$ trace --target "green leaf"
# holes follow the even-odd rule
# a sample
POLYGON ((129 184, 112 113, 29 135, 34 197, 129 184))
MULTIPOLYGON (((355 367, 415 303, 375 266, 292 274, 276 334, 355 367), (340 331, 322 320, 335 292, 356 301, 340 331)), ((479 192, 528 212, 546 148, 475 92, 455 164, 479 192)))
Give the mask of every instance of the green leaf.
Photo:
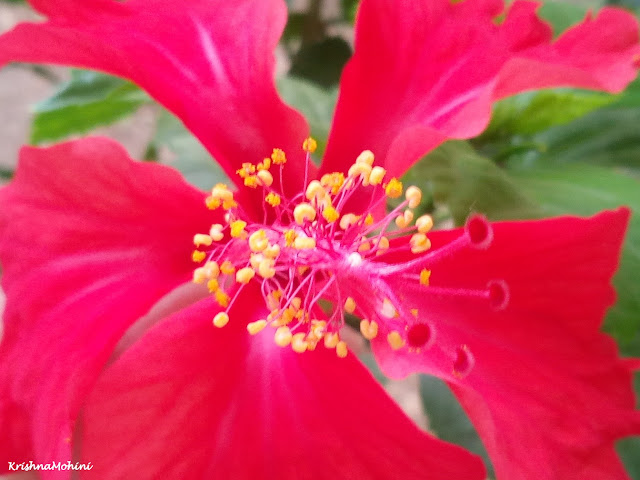
POLYGON ((312 136, 318 141, 318 148, 315 155, 317 158, 321 158, 325 150, 337 97, 337 89, 326 90, 307 81, 301 79, 290 77, 283 77, 278 79, 277 83, 278 89, 285 102, 300 111, 305 117, 309 123, 312 136))
POLYGON ((543 152, 538 159, 538 163, 552 164, 565 164, 578 162, 604 166, 613 166, 634 169, 640 169, 640 130, 638 126, 640 122, 640 108, 612 107, 602 109, 562 127, 557 127, 541 133, 533 138, 534 142, 541 146, 543 152))
POLYGON ((605 329, 617 338, 624 353, 640 355, 640 350, 633 351, 640 335, 640 285, 637 280, 640 269, 640 182, 626 175, 604 168, 576 163, 572 165, 540 166, 528 167, 520 165, 517 169, 513 164, 510 171, 512 177, 523 193, 538 201, 547 215, 551 216, 567 214, 591 215, 601 210, 615 208, 622 205, 630 206, 634 212, 629 228, 622 255, 621 265, 614 279, 618 300, 614 307, 608 313, 605 324, 605 329))
POLYGON ((298 38, 302 35, 306 18, 307 18, 307 15, 303 13, 290 13, 288 16, 287 23, 281 39, 283 41, 290 41, 298 38))
POLYGON ((640 10, 640 0, 608 0, 606 3, 610 5, 614 5, 623 7, 631 9, 640 10))
POLYGON ((475 429, 466 414, 453 394, 442 380, 430 376, 420 375, 420 391, 423 405, 429 421, 429 428, 440 439, 459 445, 476 454, 480 455, 483 459, 491 476, 493 476, 493 469, 486 451, 475 429))
MULTIPOLYGON (((622 460, 632 480, 640 480, 640 436, 634 436, 618 441, 616 444, 616 449, 622 460)), ((636 408, 640 410, 640 372, 636 372, 634 378, 634 384, 636 395, 636 408)))
POLYGON ((4 167, 0 167, 0 179, 12 179, 14 175, 14 173, 13 169, 11 169, 4 167))
POLYGON ((35 144, 61 139, 72 135, 83 134, 97 127, 107 125, 133 112, 142 104, 149 101, 148 97, 135 85, 122 79, 95 72, 77 70, 72 72, 72 78, 61 86, 53 96, 35 106, 35 115, 32 127, 31 142, 35 144))
POLYGON ((552 126, 566 124, 593 111, 616 101, 617 97, 607 94, 569 89, 556 89, 524 93, 500 101, 495 105, 490 125, 480 138, 481 142, 496 138, 505 138, 515 135, 531 135, 547 129, 552 126))
POLYGON ((346 20, 352 23, 355 21, 356 16, 360 1, 361 0, 342 0, 342 5, 343 15, 346 20))
POLYGON ((616 449, 622 460, 626 468, 627 472, 632 480, 640 480, 640 455, 638 454, 640 451, 640 437, 635 436, 621 440, 616 443, 616 449))
POLYGON ((491 160, 476 153, 468 143, 459 141, 451 141, 444 144, 429 154, 408 172, 403 179, 405 183, 421 187, 426 194, 430 193, 436 204, 445 204, 457 225, 463 224, 471 212, 482 212, 491 220, 530 218, 540 216, 541 212, 537 205, 521 193, 508 175, 491 160))
POLYGON ((524 94, 499 102, 495 107, 493 119, 488 129, 471 142, 481 151, 500 163, 519 158, 538 164, 561 164, 577 162, 619 167, 640 176, 640 129, 636 128, 640 120, 640 79, 636 79, 622 94, 615 96, 571 90, 556 90, 524 94))
POLYGON ((387 384, 388 378, 384 375, 380 369, 374 356, 370 351, 366 351, 357 356, 360 360, 367 368, 372 374, 379 383, 383 385, 387 384))
POLYGON ((218 183, 225 183, 230 184, 228 177, 198 140, 190 133, 178 119, 167 111, 163 111, 158 119, 156 133, 150 148, 160 152, 167 149, 170 153, 170 159, 167 163, 181 172, 187 181, 201 189, 208 190, 218 183))
POLYGON ((569 3, 547 0, 538 10, 539 16, 551 24, 555 36, 557 36, 568 28, 582 20, 588 12, 588 5, 582 4, 569 3))
POLYGON ((307 46, 303 46, 293 59, 289 74, 298 77, 305 79, 327 88, 338 85, 343 68, 352 55, 351 47, 345 40, 339 37, 330 37, 307 46))

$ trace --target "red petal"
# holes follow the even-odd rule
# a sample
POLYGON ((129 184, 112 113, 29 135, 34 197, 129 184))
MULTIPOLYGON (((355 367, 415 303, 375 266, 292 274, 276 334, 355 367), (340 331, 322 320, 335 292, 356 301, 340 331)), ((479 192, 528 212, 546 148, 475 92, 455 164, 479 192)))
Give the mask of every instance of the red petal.
POLYGON ((32 0, 32 4, 50 18, 43 24, 22 24, 0 38, 0 65, 10 61, 40 62, 79 66, 104 71, 130 79, 146 90, 157 100, 178 116, 209 150, 231 178, 237 180, 235 170, 244 162, 258 163, 276 147, 283 148, 292 160, 285 170, 287 188, 296 193, 301 185, 304 170, 302 144, 308 130, 303 118, 281 101, 274 87, 274 50, 286 20, 286 5, 280 0, 133 0, 119 3, 112 0, 66 0, 59 2, 32 0))
MULTIPOLYGON (((605 312, 616 296, 609 282, 616 268, 629 213, 625 208, 586 219, 566 217, 542 221, 494 224, 491 244, 485 249, 466 249, 442 260, 432 269, 431 286, 465 289, 484 289, 490 282, 507 287, 493 289, 489 299, 429 295, 427 286, 422 296, 405 299, 411 308, 418 308, 435 333, 434 346, 419 353, 392 352, 383 340, 375 343, 375 350, 384 371, 394 377, 417 371, 439 375, 449 382, 476 426, 494 463, 498 479, 557 480, 572 478, 621 480, 628 478, 614 451, 614 442, 623 436, 640 433, 640 412, 634 410, 634 396, 631 384, 631 363, 620 358, 614 341, 598 331, 605 312)), ((432 232, 434 248, 442 247, 461 233, 453 232, 432 232)), ((401 296, 407 287, 398 283, 394 286, 401 296)))
POLYGON ((410 0, 400 3, 394 0, 363 0, 358 13, 355 54, 343 73, 339 100, 322 171, 344 171, 363 149, 371 149, 391 175, 400 176, 421 156, 448 138, 470 138, 480 133, 488 125, 493 101, 525 90, 554 86, 573 86, 619 92, 635 77, 634 57, 640 52, 637 21, 629 14, 615 9, 603 9, 596 19, 585 21, 553 43, 551 29, 534 15, 537 4, 524 1, 513 2, 503 24, 497 26, 493 20, 504 9, 502 0, 467 0, 463 2, 410 0))
POLYGON ((205 300, 171 317, 151 330, 103 374, 90 398, 84 414, 83 457, 96 465, 91 474, 100 479, 130 478, 145 479, 221 478, 238 479, 433 479, 485 479, 484 469, 479 460, 463 450, 440 441, 420 431, 389 398, 352 354, 343 360, 320 345, 315 351, 302 354, 276 347, 271 329, 251 338, 244 326, 267 312, 252 311, 252 290, 232 310, 230 323, 222 329, 215 329, 210 323, 216 308, 211 300, 205 300))
POLYGON ((188 280, 194 264, 190 261, 192 235, 212 224, 209 212, 203 204, 203 194, 187 185, 177 172, 161 165, 133 162, 121 147, 107 139, 94 138, 63 144, 46 149, 24 148, 14 182, 0 191, 0 257, 3 269, 2 284, 8 298, 4 318, 4 336, 0 349, 0 464, 4 470, 8 461, 63 461, 70 458, 70 439, 75 419, 85 395, 124 331, 167 291, 188 280))

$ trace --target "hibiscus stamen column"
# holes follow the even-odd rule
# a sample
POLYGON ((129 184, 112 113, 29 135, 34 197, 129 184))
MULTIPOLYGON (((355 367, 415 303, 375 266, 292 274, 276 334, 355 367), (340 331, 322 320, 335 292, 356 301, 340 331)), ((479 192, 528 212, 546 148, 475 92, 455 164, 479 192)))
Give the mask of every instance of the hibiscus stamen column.
MULTIPOLYGON (((322 341, 327 348, 335 348, 339 357, 347 356, 347 347, 338 334, 345 323, 345 315, 356 314, 361 318, 360 331, 366 339, 373 340, 382 334, 393 349, 419 352, 431 347, 435 340, 434 323, 429 314, 407 306, 398 296, 463 297, 486 302, 501 308, 508 302, 508 288, 499 279, 482 290, 431 285, 432 271, 442 260, 467 248, 487 249, 493 238, 491 226, 482 216, 471 216, 462 235, 448 244, 432 251, 428 234, 433 226, 433 219, 426 214, 415 218, 414 209, 420 205, 422 194, 419 188, 411 186, 404 192, 402 182, 395 178, 388 178, 384 168, 374 165, 374 154, 367 150, 359 155, 346 174, 336 172, 305 182, 303 191, 291 198, 274 188, 272 169, 277 167, 280 179, 286 163, 286 153, 276 148, 269 157, 256 164, 246 163, 237 171, 246 188, 263 190, 263 222, 255 222, 239 209, 232 191, 224 185, 216 184, 205 201, 208 208, 225 210, 225 224, 213 224, 208 234, 196 233, 193 260, 201 265, 194 271, 193 282, 206 285, 222 309, 213 319, 215 327, 224 327, 229 321, 229 310, 242 290, 250 283, 258 283, 268 315, 247 325, 248 332, 254 336, 268 327, 274 328, 274 343, 301 353, 315 348, 322 341), (368 189, 371 199, 365 211, 350 211, 353 195, 361 195, 368 189), (404 193, 404 199, 386 216, 376 219, 374 213, 389 199, 400 199, 404 193), (321 299, 331 306, 327 310, 320 307, 321 299)), ((453 371, 465 375, 473 364, 473 356, 466 345, 460 345, 450 352, 453 371)), ((302 146, 308 156, 316 149, 316 142, 308 138, 302 146)))

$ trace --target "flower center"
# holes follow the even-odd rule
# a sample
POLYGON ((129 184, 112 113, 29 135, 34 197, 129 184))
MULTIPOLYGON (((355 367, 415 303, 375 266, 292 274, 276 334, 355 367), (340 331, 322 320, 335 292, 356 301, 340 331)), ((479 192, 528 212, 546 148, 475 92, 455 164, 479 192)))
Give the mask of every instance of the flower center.
MULTIPOLYGON (((235 201, 233 192, 225 185, 217 184, 206 199, 208 208, 225 210, 225 224, 213 224, 208 234, 195 234, 193 260, 201 265, 194 270, 194 283, 205 284, 223 310, 212 320, 216 327, 224 327, 229 321, 229 311, 243 289, 250 283, 258 283, 268 315, 247 325, 248 333, 257 334, 269 326, 275 329, 275 344, 301 352, 314 349, 321 340, 327 348, 335 348, 339 357, 347 356, 347 345, 338 336, 348 313, 360 316, 360 332, 370 341, 382 332, 393 349, 409 348, 413 353, 429 346, 433 339, 434 327, 421 320, 417 309, 408 309, 391 285, 400 281, 401 289, 418 289, 412 295, 423 295, 430 283, 430 264, 464 246, 487 248, 493 236, 489 223, 481 217, 471 217, 464 238, 434 252, 421 256, 431 248, 427 234, 433 226, 431 216, 423 215, 414 220, 414 209, 420 204, 422 192, 414 185, 404 190, 404 199, 387 215, 377 219, 375 213, 385 208, 387 198, 397 199, 403 197, 403 185, 397 178, 388 178, 384 167, 374 165, 374 154, 369 151, 362 152, 345 175, 337 171, 309 181, 305 178, 305 190, 289 199, 274 185, 274 174, 279 176, 282 186, 282 170, 287 160, 283 150, 274 149, 272 155, 257 164, 245 163, 237 172, 247 188, 262 190, 264 217, 262 222, 253 221, 235 201), (369 196, 369 206, 362 212, 349 211, 350 199, 369 196)), ((480 296, 499 306, 509 301, 506 286, 497 281, 484 291, 464 291, 437 287, 435 294, 480 296)), ((315 140, 308 138, 303 145, 308 157, 316 148, 315 140)))

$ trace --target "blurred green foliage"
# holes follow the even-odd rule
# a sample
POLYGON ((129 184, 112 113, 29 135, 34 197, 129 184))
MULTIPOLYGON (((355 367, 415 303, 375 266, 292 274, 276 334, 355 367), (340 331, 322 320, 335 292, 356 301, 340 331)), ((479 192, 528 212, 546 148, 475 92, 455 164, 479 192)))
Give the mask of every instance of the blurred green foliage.
POLYGON ((490 477, 494 477, 493 466, 483 445, 468 417, 453 394, 444 381, 434 377, 423 375, 420 379, 420 391, 425 411, 429 419, 429 429, 439 438, 445 441, 456 444, 482 457, 490 477))
MULTIPOLYGON (((636 80, 623 94, 615 96, 572 89, 558 89, 526 93, 495 104, 491 123, 484 133, 471 141, 448 142, 429 154, 407 174, 406 181, 424 188, 423 210, 461 225, 471 211, 480 212, 495 220, 536 218, 564 214, 590 215, 602 209, 628 204, 634 211, 615 285, 620 298, 607 317, 605 327, 618 341, 625 354, 640 356, 640 285, 636 278, 640 266, 640 80, 636 80)), ((349 27, 354 22, 359 0, 341 0, 341 15, 337 18, 323 18, 320 0, 311 0, 308 10, 293 10, 281 43, 291 63, 289 74, 278 79, 277 86, 284 100, 304 113, 319 144, 316 160, 322 156, 330 130, 340 72, 352 54, 350 44, 335 33, 335 26, 349 27)), ((54 95, 36 106, 32 134, 33 143, 56 140, 83 133, 126 117, 150 99, 135 86, 120 79, 93 72, 74 71, 70 80, 62 85, 54 95)), ((169 151, 169 163, 181 171, 189 181, 202 188, 208 188, 225 177, 207 152, 176 118, 157 106, 158 113, 156 133, 149 147, 147 160, 155 160, 162 152, 169 151)), ((441 381, 425 377, 420 380, 423 401, 437 435, 480 454, 489 462, 475 431, 450 392, 441 381)), ((541 15, 550 22, 556 35, 585 16, 589 7, 600 6, 603 2, 568 3, 548 0, 540 9, 541 15)), ((630 438, 618 444, 632 478, 640 480, 640 438, 630 438)), ((609 0, 609 3, 640 11, 640 0, 609 0)), ((0 176, 7 177, 12 173, 1 171, 0 176)))
POLYGON ((78 70, 72 70, 71 79, 60 86, 53 96, 35 105, 31 136, 31 143, 38 144, 48 141, 59 140, 72 135, 86 133, 100 126, 108 125, 136 111, 141 105, 150 101, 149 97, 133 84, 118 78, 97 72, 78 70))

